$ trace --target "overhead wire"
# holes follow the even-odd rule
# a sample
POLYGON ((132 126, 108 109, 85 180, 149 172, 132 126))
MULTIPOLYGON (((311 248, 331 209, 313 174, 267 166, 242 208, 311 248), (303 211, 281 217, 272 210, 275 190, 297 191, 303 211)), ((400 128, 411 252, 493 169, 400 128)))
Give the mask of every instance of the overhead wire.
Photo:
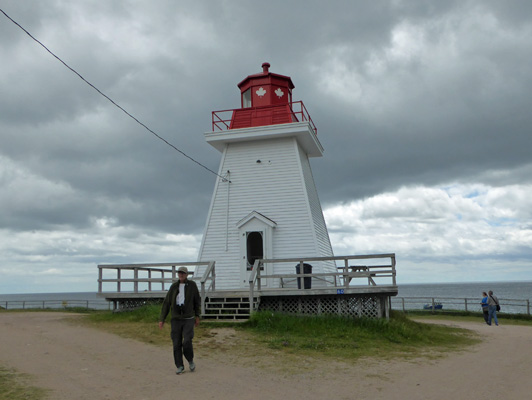
POLYGON ((8 15, 4 10, 0 8, 0 12, 13 23, 28 35, 32 39, 41 46, 49 53, 67 68, 102 96, 123 112, 137 123, 143 127, 149 132, 182 155, 208 171, 219 177, 224 181, 228 181, 227 179, 193 158, 159 135, 113 100, 85 78, 73 68, 71 67, 28 31, 8 15))

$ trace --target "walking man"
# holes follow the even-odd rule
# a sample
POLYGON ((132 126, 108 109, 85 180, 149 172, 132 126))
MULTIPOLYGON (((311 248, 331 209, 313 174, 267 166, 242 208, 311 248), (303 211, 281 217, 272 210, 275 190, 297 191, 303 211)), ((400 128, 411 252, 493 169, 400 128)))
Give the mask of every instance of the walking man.
POLYGON ((492 293, 494 292, 490 290, 488 293, 489 294, 488 299, 488 325, 492 326, 492 319, 496 323, 494 324, 498 326, 497 312, 497 308, 499 305, 499 301, 497 297, 492 293))
POLYGON ((184 372, 184 367, 183 356, 187 359, 191 373, 195 370, 194 355, 192 342, 194 335, 194 327, 198 326, 200 321, 201 299, 197 286, 195 282, 187 279, 189 270, 185 267, 180 267, 178 270, 179 281, 174 282, 171 286, 163 302, 161 312, 159 318, 159 328, 163 329, 166 317, 171 310, 171 337, 173 344, 173 354, 178 376, 184 372))

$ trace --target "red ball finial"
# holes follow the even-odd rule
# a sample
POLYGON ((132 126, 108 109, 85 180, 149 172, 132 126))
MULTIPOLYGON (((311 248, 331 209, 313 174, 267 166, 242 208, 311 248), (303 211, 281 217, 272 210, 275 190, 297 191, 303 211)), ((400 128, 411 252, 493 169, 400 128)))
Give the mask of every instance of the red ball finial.
POLYGON ((264 71, 262 72, 267 74, 269 71, 270 64, 268 62, 264 62, 262 65, 263 70, 264 71))

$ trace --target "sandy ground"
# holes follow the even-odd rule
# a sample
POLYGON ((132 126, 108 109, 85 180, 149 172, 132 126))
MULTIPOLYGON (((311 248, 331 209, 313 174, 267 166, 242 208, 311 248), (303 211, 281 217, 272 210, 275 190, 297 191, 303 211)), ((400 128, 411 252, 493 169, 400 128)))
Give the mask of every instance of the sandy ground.
POLYGON ((261 367, 243 366, 233 361, 224 362, 222 357, 209 357, 208 353, 197 352, 197 372, 176 376, 170 346, 163 348, 134 341, 65 321, 65 313, 31 313, 0 313, 0 364, 31 375, 34 385, 51 389, 50 399, 158 399, 162 400, 179 398, 198 399, 356 399, 501 399, 524 399, 532 397, 532 327, 509 326, 490 327, 482 323, 452 323, 458 326, 474 330, 484 337, 483 342, 464 351, 451 353, 433 360, 428 359, 383 361, 362 360, 351 365, 340 363, 327 363, 301 373, 287 373, 261 367))

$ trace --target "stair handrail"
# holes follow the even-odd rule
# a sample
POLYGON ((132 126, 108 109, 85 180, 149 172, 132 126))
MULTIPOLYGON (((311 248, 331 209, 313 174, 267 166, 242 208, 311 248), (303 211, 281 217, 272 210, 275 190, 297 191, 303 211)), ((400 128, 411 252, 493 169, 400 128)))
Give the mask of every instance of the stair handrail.
POLYGON ((202 314, 205 314, 206 309, 205 305, 206 295, 207 291, 215 291, 215 279, 216 275, 215 270, 215 261, 209 261, 207 267, 202 276, 200 280, 201 290, 201 304, 202 314), (206 289, 206 282, 210 280, 210 284, 206 289))
POLYGON ((251 273, 249 277, 249 297, 250 311, 250 315, 257 310, 254 309, 254 298, 255 284, 257 284, 257 288, 260 293, 261 288, 261 284, 260 271, 263 266, 262 259, 256 259, 252 268, 251 273))

